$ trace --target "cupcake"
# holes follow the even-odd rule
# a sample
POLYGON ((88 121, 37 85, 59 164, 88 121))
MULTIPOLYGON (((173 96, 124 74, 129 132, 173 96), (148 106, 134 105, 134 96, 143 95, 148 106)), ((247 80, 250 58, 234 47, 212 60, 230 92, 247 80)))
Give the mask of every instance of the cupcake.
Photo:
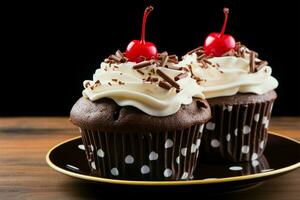
POLYGON ((101 63, 100 68, 96 70, 92 80, 84 81, 83 96, 76 102, 71 111, 70 117, 73 124, 79 127, 92 175, 100 177, 131 180, 184 180, 191 179, 196 165, 202 132, 204 124, 210 119, 210 109, 202 93, 202 87, 191 76, 190 69, 179 66, 176 55, 170 55, 166 52, 158 54, 153 43, 139 42, 135 40, 129 44, 125 53, 118 50, 115 54, 111 55, 101 63))
MULTIPOLYGON (((239 42, 236 42, 232 36, 224 34, 225 27, 224 25, 221 33, 213 33, 208 36, 204 45, 191 51, 184 56, 181 65, 184 65, 191 69, 192 75, 200 84, 204 88, 203 92, 211 108, 212 116, 211 120, 205 125, 201 147, 204 158, 213 161, 229 161, 238 162, 255 160, 261 157, 266 146, 268 137, 268 127, 271 115, 273 104, 277 96, 274 90, 278 85, 277 80, 271 76, 272 70, 267 61, 262 60, 258 58, 258 53, 250 50, 239 42)), ((228 9, 224 9, 225 16, 225 26, 228 13, 228 9)))

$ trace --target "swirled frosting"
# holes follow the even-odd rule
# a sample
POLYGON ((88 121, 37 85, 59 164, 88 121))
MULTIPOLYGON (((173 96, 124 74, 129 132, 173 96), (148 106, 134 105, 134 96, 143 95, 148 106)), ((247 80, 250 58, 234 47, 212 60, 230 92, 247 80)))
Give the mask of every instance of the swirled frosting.
MULTIPOLYGON (((278 84, 277 80, 271 76, 272 70, 270 66, 266 65, 261 68, 257 70, 252 72, 250 69, 250 57, 249 50, 245 48, 244 51, 243 56, 234 56, 236 55, 209 58, 205 59, 208 61, 204 66, 199 60, 197 53, 188 54, 184 56, 183 60, 181 61, 181 65, 185 65, 189 66, 192 70, 194 76, 199 79, 202 87, 205 87, 203 92, 206 98, 211 98, 225 96, 229 96, 234 95, 238 93, 248 93, 263 94, 277 88, 278 84)), ((255 62, 259 63, 261 60, 255 57, 255 62)))
POLYGON ((161 67, 155 62, 148 66, 138 69, 134 69, 134 67, 137 63, 133 62, 113 63, 102 62, 99 70, 98 68, 93 76, 93 80, 87 80, 83 83, 85 88, 83 91, 83 95, 93 101, 106 97, 114 100, 119 106, 133 106, 152 116, 167 116, 175 113, 178 111, 182 104, 188 104, 192 103, 193 97, 204 98, 202 92, 203 88, 199 86, 191 76, 190 72, 178 67, 175 69, 165 67, 161 67), (180 88, 179 90, 174 87, 166 88, 159 86, 160 81, 165 82, 163 78, 155 72, 159 70, 173 79, 180 74, 185 73, 189 73, 186 77, 176 81, 180 88))

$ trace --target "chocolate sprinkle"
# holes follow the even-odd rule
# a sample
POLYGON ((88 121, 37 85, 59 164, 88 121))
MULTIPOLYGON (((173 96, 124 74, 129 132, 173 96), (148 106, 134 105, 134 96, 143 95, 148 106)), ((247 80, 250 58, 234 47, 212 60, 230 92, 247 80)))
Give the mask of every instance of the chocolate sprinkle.
POLYGON ((258 71, 269 64, 268 63, 267 61, 260 61, 256 67, 256 69, 254 70, 258 71))
POLYGON ((181 79, 186 78, 188 75, 188 73, 186 72, 182 73, 181 73, 174 77, 174 80, 177 81, 181 79))
POLYGON ((112 86, 113 85, 109 82, 108 81, 108 85, 112 86))
POLYGON ((143 73, 140 69, 135 70, 142 75, 144 75, 144 71, 143 73))
POLYGON ((199 50, 203 50, 204 49, 203 46, 199 46, 201 47, 198 47, 192 50, 187 53, 189 55, 193 53, 198 51, 199 50))
POLYGON ((117 82, 119 80, 114 78, 113 77, 112 81, 117 82))
POLYGON ((154 64, 154 61, 152 60, 150 61, 144 61, 137 64, 132 67, 134 69, 139 69, 150 66, 150 65, 154 64))
POLYGON ((169 64, 166 68, 167 68, 175 70, 182 70, 183 68, 184 67, 179 67, 171 65, 169 67, 169 64))
POLYGON ((120 50, 117 50, 115 54, 117 57, 121 58, 120 62, 121 61, 122 62, 126 62, 127 60, 127 59, 124 55, 120 50))
POLYGON ((123 59, 115 55, 111 55, 110 54, 109 59, 113 60, 117 62, 119 62, 123 59))
POLYGON ((88 82, 83 86, 86 88, 90 86, 90 82, 88 82))
POLYGON ((158 85, 163 88, 167 90, 171 89, 172 86, 166 82, 164 81, 159 81, 159 84, 158 85))
POLYGON ((164 79, 164 80, 177 89, 180 89, 180 87, 178 83, 176 82, 166 74, 159 69, 157 71, 156 69, 156 73, 164 79))
POLYGON ((160 63, 161 68, 162 67, 165 67, 169 59, 169 56, 168 55, 164 55, 166 56, 162 57, 162 59, 160 63))
POLYGON ((250 59, 249 63, 250 67, 250 72, 253 73, 255 72, 255 52, 251 51, 250 54, 250 59))

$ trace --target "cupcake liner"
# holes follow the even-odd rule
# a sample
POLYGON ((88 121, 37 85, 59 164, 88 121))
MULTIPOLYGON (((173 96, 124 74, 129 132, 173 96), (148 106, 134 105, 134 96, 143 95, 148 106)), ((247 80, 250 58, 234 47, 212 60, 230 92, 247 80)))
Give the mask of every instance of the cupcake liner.
POLYGON ((167 132, 124 133, 116 132, 106 132, 102 130, 96 130, 81 129, 82 140, 85 147, 86 154, 92 175, 101 177, 110 178, 132 180, 184 180, 191 179, 196 165, 203 127, 205 125, 195 125, 187 129, 167 132))
POLYGON ((228 161, 239 162, 255 160, 262 155, 267 143, 268 133, 267 131, 274 101, 274 100, 261 103, 232 105, 215 105, 211 106, 212 115, 212 119, 206 123, 203 133, 203 142, 201 145, 201 156, 210 161, 228 161))

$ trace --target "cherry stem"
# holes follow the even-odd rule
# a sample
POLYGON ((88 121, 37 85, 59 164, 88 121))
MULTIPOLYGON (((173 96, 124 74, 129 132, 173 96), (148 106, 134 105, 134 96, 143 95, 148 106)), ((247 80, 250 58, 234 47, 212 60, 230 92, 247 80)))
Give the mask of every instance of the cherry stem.
POLYGON ((221 31, 220 36, 223 36, 226 28, 228 17, 229 12, 229 8, 224 8, 223 11, 225 16, 223 26, 221 31))
POLYGON ((145 36, 146 22, 147 18, 151 11, 153 11, 154 8, 152 6, 148 6, 145 10, 144 12, 143 21, 142 27, 141 38, 141 43, 144 44, 145 44, 145 36))

